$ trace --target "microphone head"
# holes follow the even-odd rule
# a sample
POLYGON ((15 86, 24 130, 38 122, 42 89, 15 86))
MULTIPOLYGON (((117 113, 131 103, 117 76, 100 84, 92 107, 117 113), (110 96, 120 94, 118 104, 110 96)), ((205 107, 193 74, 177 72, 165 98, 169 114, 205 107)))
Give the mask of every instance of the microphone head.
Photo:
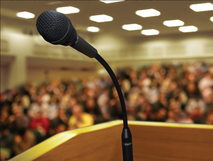
POLYGON ((50 10, 42 13, 41 14, 38 18, 36 22, 36 27, 41 36, 48 42, 52 44, 58 44, 68 46, 66 45, 71 45, 75 43, 77 39, 77 35, 76 31, 72 25, 70 20, 64 15, 55 11, 50 10))

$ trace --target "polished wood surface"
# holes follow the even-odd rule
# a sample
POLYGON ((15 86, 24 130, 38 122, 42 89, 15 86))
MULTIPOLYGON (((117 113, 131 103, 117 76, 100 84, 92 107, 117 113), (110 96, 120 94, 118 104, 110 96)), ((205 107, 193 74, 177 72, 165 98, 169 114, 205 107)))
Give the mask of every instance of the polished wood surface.
POLYGON ((137 126, 133 125, 129 127, 131 128, 134 140, 133 141, 133 145, 134 157, 135 161, 213 161, 213 129, 200 129, 190 128, 164 127, 142 126, 137 126))
MULTIPOLYGON (((160 123, 136 122, 129 122, 129 126, 132 134, 133 142, 133 149, 134 161, 213 161, 213 125, 199 125, 176 124, 160 123)), ((54 147, 41 155, 34 157, 33 161, 122 161, 121 131, 123 127, 122 122, 115 122, 113 125, 102 128, 97 128, 94 130, 86 130, 84 133, 84 128, 81 129, 82 132, 54 147)), ((56 142, 59 141, 53 138, 48 141, 56 142)), ((25 152, 25 156, 29 155, 29 152, 25 152)), ((42 147, 40 144, 40 148, 42 151, 42 147)), ((15 159, 10 161, 16 161, 15 159)), ((108 124, 106 123, 102 125, 108 124)))
POLYGON ((99 130, 95 132, 90 132, 85 134, 81 134, 69 140, 63 144, 57 147, 36 159, 33 161, 88 161, 117 161, 122 160, 121 140, 120 142, 121 137, 122 125, 118 125, 113 127, 101 130, 99 130))

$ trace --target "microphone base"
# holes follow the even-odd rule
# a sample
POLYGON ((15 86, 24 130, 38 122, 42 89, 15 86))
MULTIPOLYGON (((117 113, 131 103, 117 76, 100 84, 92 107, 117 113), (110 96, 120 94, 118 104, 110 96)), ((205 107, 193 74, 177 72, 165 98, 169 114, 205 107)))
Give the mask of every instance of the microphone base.
POLYGON ((129 128, 128 127, 124 127, 122 133, 122 137, 121 135, 122 139, 122 143, 123 157, 123 161, 133 161, 133 157, 132 142, 132 136, 129 128))

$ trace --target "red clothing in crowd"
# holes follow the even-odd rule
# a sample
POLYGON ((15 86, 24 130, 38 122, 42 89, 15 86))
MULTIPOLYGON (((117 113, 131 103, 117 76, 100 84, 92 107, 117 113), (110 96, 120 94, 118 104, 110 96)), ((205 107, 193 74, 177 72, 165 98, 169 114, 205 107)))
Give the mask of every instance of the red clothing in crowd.
POLYGON ((42 127, 46 133, 47 132, 48 132, 49 125, 50 123, 48 119, 49 118, 43 117, 39 119, 33 118, 32 119, 30 123, 30 126, 29 126, 32 131, 33 129, 33 131, 40 127, 42 127))

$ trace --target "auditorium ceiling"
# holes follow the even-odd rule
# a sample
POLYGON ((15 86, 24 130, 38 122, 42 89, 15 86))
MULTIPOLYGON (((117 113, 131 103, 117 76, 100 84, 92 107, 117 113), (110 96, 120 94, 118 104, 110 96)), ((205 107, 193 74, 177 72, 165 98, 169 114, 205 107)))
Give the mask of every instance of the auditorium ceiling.
POLYGON ((141 30, 129 31, 122 29, 122 25, 135 23, 142 26, 142 30, 149 29, 155 29, 159 31, 159 35, 178 34, 189 34, 187 33, 183 33, 179 31, 179 27, 167 27, 162 23, 166 20, 170 20, 177 19, 181 20, 185 23, 184 26, 188 26, 192 25, 197 27, 199 32, 213 32, 213 22, 209 20, 213 15, 213 11, 196 12, 188 7, 192 4, 203 3, 208 1, 140 1, 127 1, 108 4, 98 1, 80 0, 82 1, 74 0, 70 1, 1 1, 1 16, 12 18, 25 22, 30 24, 35 25, 37 17, 43 12, 47 10, 56 10, 57 7, 72 6, 80 9, 80 13, 70 14, 66 15, 71 21, 77 32, 82 32, 95 35, 100 34, 106 34, 110 33, 120 37, 130 38, 137 37, 142 37, 146 36, 141 34, 141 30), (139 16, 134 13, 138 10, 149 9, 150 7, 159 11, 161 15, 154 17, 148 17, 144 18, 139 16), (90 20, 89 17, 93 15, 97 15, 99 14, 105 14, 113 17, 113 21, 107 22, 98 23, 90 20), (16 12, 27 11, 35 14, 35 17, 31 19, 23 19, 16 16, 16 12), (91 33, 86 30, 88 26, 93 26, 97 27, 101 30, 96 33, 91 33))

